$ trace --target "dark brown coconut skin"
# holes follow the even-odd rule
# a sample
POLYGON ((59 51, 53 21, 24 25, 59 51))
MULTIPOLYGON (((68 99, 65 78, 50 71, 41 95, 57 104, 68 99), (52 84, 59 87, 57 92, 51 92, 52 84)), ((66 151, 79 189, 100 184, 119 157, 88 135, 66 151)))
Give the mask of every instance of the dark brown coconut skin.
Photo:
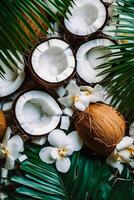
POLYGON ((46 42, 52 39, 58 39, 63 41, 67 43, 67 42, 62 39, 61 39, 57 37, 54 37, 47 39, 41 42, 35 46, 30 55, 28 59, 28 66, 31 74, 34 80, 44 88, 44 89, 49 90, 58 88, 58 87, 63 85, 67 83, 68 81, 74 77, 76 69, 76 57, 75 57, 73 49, 70 46, 70 48, 72 51, 74 56, 75 62, 75 67, 73 73, 66 79, 62 81, 54 83, 49 83, 51 82, 46 81, 40 77, 38 75, 34 70, 32 66, 32 65, 31 61, 33 52, 37 47, 39 45, 42 43, 46 42))
POLYGON ((116 146, 121 140, 125 134, 125 131, 126 125, 124 117, 115 109, 111 106, 101 103, 92 103, 94 104, 90 104, 88 108, 84 111, 83 112, 79 112, 77 111, 75 115, 75 127, 83 141, 87 146, 88 147, 96 153, 100 155, 108 155, 114 150, 116 146))

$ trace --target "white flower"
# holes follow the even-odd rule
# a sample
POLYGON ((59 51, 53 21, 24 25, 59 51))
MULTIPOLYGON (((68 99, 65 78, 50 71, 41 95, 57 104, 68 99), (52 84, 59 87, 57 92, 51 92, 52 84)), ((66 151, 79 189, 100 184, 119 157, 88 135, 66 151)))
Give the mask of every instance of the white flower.
POLYGON ((94 102, 103 101, 103 90, 101 86, 99 85, 97 85, 93 88, 89 86, 82 86, 78 87, 78 86, 75 81, 76 80, 71 80, 69 84, 66 88, 68 95, 64 97, 59 98, 58 101, 63 105, 66 107, 71 107, 75 106, 77 110, 83 111, 88 107, 89 103, 94 102))
POLYGON ((3 168, 10 170, 8 169, 13 169, 14 167, 15 160, 20 156, 20 152, 22 152, 24 150, 23 141, 20 136, 16 135, 10 138, 11 133, 11 129, 8 127, 5 135, 1 144, 0 145, 0 159, 6 158, 6 160, 5 167, 3 168))
POLYGON ((56 162, 56 166, 57 170, 63 173, 65 173, 69 170, 71 163, 69 158, 67 157, 69 156, 75 151, 79 151, 82 147, 83 143, 78 134, 76 131, 74 131, 67 135, 63 131, 59 129, 55 129, 49 134, 48 139, 49 142, 52 146, 45 147, 40 151, 39 156, 42 161, 51 164, 55 162, 56 162))
POLYGON ((108 163, 111 167, 116 168, 117 168, 120 174, 122 173, 123 169, 123 163, 127 163, 128 164, 133 168, 134 168, 134 158, 133 160, 134 154, 134 150, 133 139, 131 137, 125 136, 127 137, 124 137, 121 141, 116 147, 116 148, 107 159, 107 165, 108 163))

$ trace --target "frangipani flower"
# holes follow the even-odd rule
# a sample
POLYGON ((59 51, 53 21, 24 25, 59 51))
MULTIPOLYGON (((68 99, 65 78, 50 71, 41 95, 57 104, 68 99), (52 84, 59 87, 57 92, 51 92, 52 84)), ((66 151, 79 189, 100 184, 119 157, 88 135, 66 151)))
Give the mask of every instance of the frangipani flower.
POLYGON ((111 167, 116 168, 117 168, 120 174, 122 173, 123 169, 123 163, 127 163, 128 164, 133 168, 134 168, 134 150, 133 139, 131 137, 125 136, 127 137, 124 137, 121 141, 116 147, 116 148, 107 159, 107 165, 108 163, 111 167))
POLYGON ((74 131, 67 135, 63 131, 59 129, 55 129, 49 134, 48 139, 49 142, 52 146, 45 147, 40 151, 39 156, 42 161, 47 163, 49 164, 56 163, 56 166, 57 170, 63 173, 65 173, 69 170, 71 163, 69 157, 74 151, 79 151, 82 147, 83 143, 78 134, 76 131, 74 131))
POLYGON ((14 167, 15 161, 20 155, 20 151, 21 153, 24 149, 24 146, 23 141, 20 136, 16 135, 10 138, 11 133, 11 129, 8 127, 5 135, 1 144, 0 145, 0 159, 2 159, 6 158, 5 169, 13 169, 14 167))
POLYGON ((71 80, 69 84, 66 88, 68 95, 64 97, 59 98, 58 101, 63 105, 66 107, 71 107, 75 106, 77 110, 83 111, 88 107, 89 103, 93 102, 102 101, 103 101, 103 94, 102 92, 103 90, 101 86, 97 85, 93 88, 89 86, 82 86, 78 87, 78 86, 75 81, 76 80, 71 80))

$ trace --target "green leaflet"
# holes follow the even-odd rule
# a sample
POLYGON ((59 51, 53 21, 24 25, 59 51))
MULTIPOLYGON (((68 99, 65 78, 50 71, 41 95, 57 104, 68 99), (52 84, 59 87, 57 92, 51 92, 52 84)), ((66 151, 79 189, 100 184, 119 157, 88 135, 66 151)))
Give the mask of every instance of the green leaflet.
POLYGON ((112 98, 111 103, 115 106, 119 105, 118 106, 119 110, 126 116, 127 120, 131 122, 132 121, 134 120, 134 2, 131 0, 118 0, 118 6, 115 8, 119 14, 119 16, 113 17, 113 21, 117 23, 115 28, 116 35, 113 39, 118 40, 128 40, 128 43, 120 44, 114 44, 116 45, 110 47, 110 49, 114 49, 121 50, 118 54, 119 54, 119 58, 118 55, 114 57, 111 53, 111 59, 109 63, 104 63, 106 64, 96 67, 100 69, 100 68, 105 69, 100 73, 103 74, 110 73, 108 77, 103 81, 104 86, 108 89, 109 94, 112 98), (121 6, 123 5, 120 3, 124 3, 125 6, 121 6))
MULTIPOLYGON (((26 20, 23 15, 25 14, 29 20, 30 19, 33 22, 44 35, 46 35, 46 30, 44 30, 35 16, 37 16, 48 28, 52 29, 50 22, 42 13, 39 8, 40 7, 47 13, 55 20, 59 23, 60 23, 60 17, 59 17, 50 10, 45 2, 41 0, 35 0, 31 1, 27 0, 12 0, 8 1, 2 0, 0 2, 0 17, 1 15, 0 21, 1 25, 0 34, 1 35, 0 42, 0 49, 5 52, 9 50, 13 53, 16 58, 18 58, 15 52, 17 50, 21 53, 23 54, 32 47, 32 42, 30 36, 26 34, 22 27, 20 25, 20 21, 27 28, 32 37, 34 41, 39 41, 39 39, 30 23, 26 21, 26 20)), ((50 3, 58 9, 58 12, 60 16, 65 16, 65 14, 68 10, 68 6, 74 1, 68 0, 69 1, 62 0, 58 0, 54 2, 54 3, 50 0, 50 3)), ((7 56, 7 60, 6 60, 1 56, 2 63, 5 63, 0 65, 0 76, 4 76, 4 65, 8 66, 7 67, 11 68, 11 62, 12 62, 11 58, 8 53, 7 56)))
MULTIPOLYGON (((38 154, 40 147, 32 146, 32 149, 29 145, 25 145, 25 152, 29 158, 27 160, 20 164, 20 174, 12 177, 11 180, 15 183, 19 184, 17 188, 15 193, 12 195, 14 199, 23 199, 24 195, 26 198, 24 199, 32 199, 55 200, 90 200, 119 200, 125 196, 125 200, 133 200, 134 191, 133 178, 130 173, 128 167, 126 166, 121 176, 114 176, 111 169, 105 162, 105 158, 100 158, 90 155, 86 155, 84 151, 74 153, 71 159, 71 166, 69 172, 65 174, 61 174, 55 169, 54 165, 49 165, 43 162, 39 159, 38 154), (35 160, 33 157, 34 154, 35 160)), ((115 172, 115 170, 112 171, 115 172)))

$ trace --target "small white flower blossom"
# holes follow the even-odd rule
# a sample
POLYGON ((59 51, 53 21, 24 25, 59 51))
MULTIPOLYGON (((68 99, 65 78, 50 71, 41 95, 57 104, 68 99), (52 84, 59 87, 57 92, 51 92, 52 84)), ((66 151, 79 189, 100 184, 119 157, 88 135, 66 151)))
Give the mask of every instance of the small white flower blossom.
POLYGON ((99 85, 97 85, 93 88, 89 86, 80 86, 80 87, 77 85, 75 80, 71 80, 69 84, 66 88, 68 95, 65 96, 58 99, 58 100, 63 106, 67 107, 71 107, 75 106, 76 109, 82 111, 83 111, 88 107, 89 103, 94 102, 102 101, 103 103, 104 99, 103 95, 104 91, 103 88, 99 85))
POLYGON ((15 160, 19 158, 20 154, 20 151, 21 153, 24 149, 24 146, 23 141, 20 136, 16 135, 10 138, 11 133, 11 129, 8 127, 5 135, 3 139, 2 143, 0 143, 0 159, 2 159, 6 158, 6 162, 4 168, 9 170, 14 168, 15 160))
POLYGON ((127 137, 124 137, 116 147, 116 148, 107 159, 107 164, 114 168, 117 168, 120 174, 122 173, 123 169, 124 168, 123 163, 127 163, 128 164, 133 168, 134 168, 134 150, 133 139, 131 137, 125 136, 127 137))
POLYGON ((47 163, 49 164, 56 163, 56 166, 57 170, 63 173, 65 173, 69 170, 71 163, 69 157, 74 151, 78 151, 82 148, 83 144, 83 143, 78 134, 77 131, 74 131, 67 135, 66 136, 65 132, 59 129, 55 129, 49 134, 48 139, 49 143, 53 146, 44 147, 39 153, 39 156, 42 161, 47 163))

